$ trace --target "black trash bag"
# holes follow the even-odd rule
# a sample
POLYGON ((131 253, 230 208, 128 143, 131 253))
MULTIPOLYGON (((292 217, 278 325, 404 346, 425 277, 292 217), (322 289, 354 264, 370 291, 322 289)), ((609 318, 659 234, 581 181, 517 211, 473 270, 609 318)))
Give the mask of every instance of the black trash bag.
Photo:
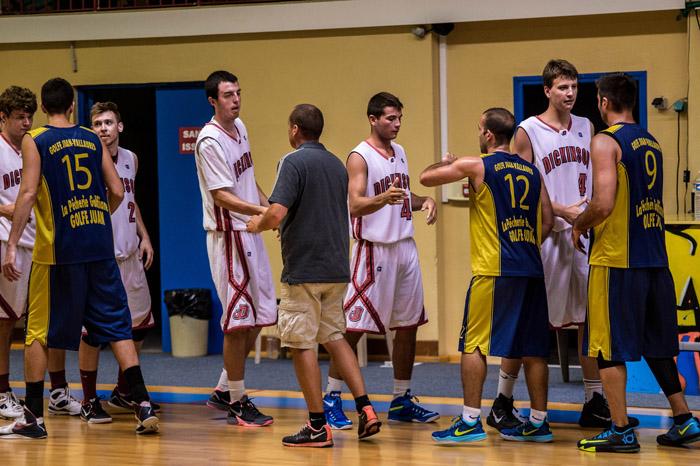
POLYGON ((186 316, 197 319, 204 320, 209 320, 212 316, 212 302, 210 289, 196 288, 184 289, 166 290, 164 300, 169 316, 186 316))

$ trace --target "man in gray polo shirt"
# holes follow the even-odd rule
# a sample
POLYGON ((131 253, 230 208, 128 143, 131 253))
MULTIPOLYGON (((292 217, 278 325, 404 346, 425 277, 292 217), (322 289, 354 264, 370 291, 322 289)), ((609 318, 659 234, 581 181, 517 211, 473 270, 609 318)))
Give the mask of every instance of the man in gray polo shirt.
POLYGON ((289 118, 289 142, 295 150, 283 157, 278 166, 277 180, 269 200, 271 206, 264 214, 252 217, 247 226, 249 232, 259 232, 280 227, 283 265, 278 324, 283 346, 291 348, 296 374, 309 410, 309 421, 298 433, 283 438, 283 446, 327 447, 333 445, 332 434, 323 412, 320 371, 315 350, 317 344, 322 344, 332 356, 354 396, 359 419, 357 436, 364 438, 378 433, 381 425, 367 395, 364 383, 355 355, 343 335, 345 331, 345 320, 342 303, 350 277, 349 268, 349 217, 347 203, 348 175, 343 163, 318 142, 323 129, 323 115, 319 109, 309 104, 296 105, 289 118))

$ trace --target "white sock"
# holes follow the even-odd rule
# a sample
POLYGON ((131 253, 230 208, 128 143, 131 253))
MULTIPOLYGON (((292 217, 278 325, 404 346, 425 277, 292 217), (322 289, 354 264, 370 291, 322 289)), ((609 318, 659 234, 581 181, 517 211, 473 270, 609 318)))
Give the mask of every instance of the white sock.
POLYGON ((222 369, 219 380, 216 387, 216 390, 224 392, 229 390, 228 381, 228 375, 226 370, 222 369))
POLYGON ((471 426, 475 424, 478 420, 480 416, 481 412, 480 408, 474 408, 464 405, 462 413, 462 418, 464 422, 471 426))
POLYGON ((399 397, 404 395, 410 388, 410 380, 406 380, 394 379, 394 383, 393 394, 394 397, 399 397))
POLYGON ((501 369, 499 372, 498 393, 503 395, 507 398, 513 397, 513 393, 515 382, 517 381, 518 375, 513 376, 505 372, 501 369))
POLYGON ((244 380, 234 381, 229 380, 228 383, 229 390, 231 402, 233 403, 240 400, 245 394, 244 380))
POLYGON ((327 384, 326 393, 329 394, 332 392, 341 392, 342 390, 343 384, 343 380, 334 378, 330 376, 328 376, 327 380, 327 384))
POLYGON ((536 427, 538 427, 542 425, 545 420, 547 415, 547 411, 539 411, 531 408, 529 417, 529 421, 536 427))
POLYGON ((583 379, 584 384, 585 402, 589 402, 593 397, 593 393, 598 393, 602 396, 604 396, 602 383, 601 380, 587 379, 583 379))

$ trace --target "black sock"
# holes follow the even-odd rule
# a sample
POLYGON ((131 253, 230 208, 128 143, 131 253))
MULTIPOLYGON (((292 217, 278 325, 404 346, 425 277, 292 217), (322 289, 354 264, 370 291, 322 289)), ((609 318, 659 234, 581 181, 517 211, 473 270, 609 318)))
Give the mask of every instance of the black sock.
POLYGON ((356 409, 358 413, 361 413, 363 408, 367 406, 371 405, 368 395, 365 394, 356 398, 355 399, 356 409))
POLYGON ((613 423, 613 428, 616 432, 620 433, 624 432, 629 429, 633 427, 632 426, 629 422, 629 419, 628 422, 625 426, 620 427, 613 423))
POLYGON ((326 420, 324 412, 317 413, 313 412, 309 412, 309 420, 311 427, 315 430, 320 430, 326 424, 326 420))
POLYGON ((150 401, 149 395, 146 388, 141 371, 140 366, 136 365, 128 368, 123 371, 126 379, 131 390, 131 394, 134 401, 138 404, 145 401, 150 401))
POLYGON ((26 382, 26 392, 25 401, 28 409, 36 418, 43 417, 43 403, 44 385, 44 381, 43 380, 36 382, 26 382))
POLYGON ((676 416, 673 416, 674 424, 677 425, 681 425, 683 424, 692 418, 692 413, 687 413, 676 416))

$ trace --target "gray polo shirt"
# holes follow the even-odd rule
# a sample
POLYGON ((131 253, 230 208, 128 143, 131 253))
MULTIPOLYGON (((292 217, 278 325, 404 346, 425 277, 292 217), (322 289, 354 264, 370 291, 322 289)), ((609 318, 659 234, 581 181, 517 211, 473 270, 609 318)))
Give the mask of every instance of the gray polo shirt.
POLYGON ((289 210, 280 227, 283 264, 281 281, 289 284, 314 283, 348 283, 350 278, 349 263, 349 214, 347 201, 348 177, 344 164, 320 143, 309 142, 303 144, 295 151, 284 156, 279 163, 277 178, 269 202, 283 205, 289 210))

